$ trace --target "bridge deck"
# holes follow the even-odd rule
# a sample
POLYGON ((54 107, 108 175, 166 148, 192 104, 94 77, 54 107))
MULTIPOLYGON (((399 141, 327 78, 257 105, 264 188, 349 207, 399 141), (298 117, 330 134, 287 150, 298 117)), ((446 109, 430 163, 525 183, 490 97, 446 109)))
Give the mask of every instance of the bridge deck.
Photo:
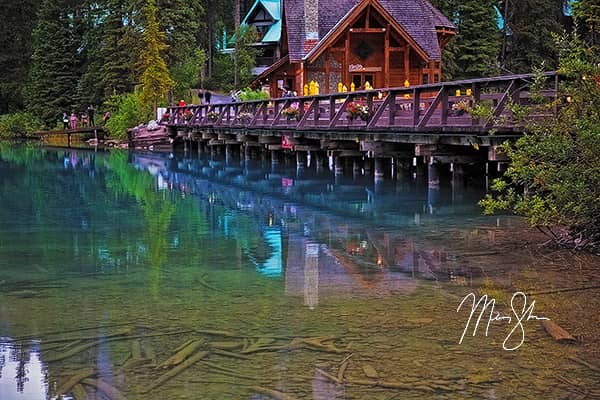
POLYGON ((402 88, 393 88, 335 94, 272 99, 268 100, 178 107, 168 107, 168 117, 161 121, 168 126, 178 129, 200 129, 205 127, 253 130, 332 132, 383 132, 388 134, 417 132, 471 134, 487 135, 491 132, 512 135, 520 134, 527 122, 554 115, 556 111, 558 76, 555 72, 543 73, 544 82, 535 82, 537 92, 532 89, 536 76, 532 74, 515 75, 440 83, 402 88), (356 104, 367 107, 368 113, 364 118, 351 118, 348 107, 356 104), (285 114, 292 109, 298 110, 295 115, 285 114))

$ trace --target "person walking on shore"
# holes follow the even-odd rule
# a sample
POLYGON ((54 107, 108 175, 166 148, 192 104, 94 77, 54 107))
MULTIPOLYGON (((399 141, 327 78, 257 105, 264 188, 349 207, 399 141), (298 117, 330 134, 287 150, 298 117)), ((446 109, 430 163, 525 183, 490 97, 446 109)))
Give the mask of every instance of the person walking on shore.
POLYGON ((76 112, 72 112, 70 119, 71 123, 71 129, 76 129, 77 127, 77 117, 75 113, 76 112))

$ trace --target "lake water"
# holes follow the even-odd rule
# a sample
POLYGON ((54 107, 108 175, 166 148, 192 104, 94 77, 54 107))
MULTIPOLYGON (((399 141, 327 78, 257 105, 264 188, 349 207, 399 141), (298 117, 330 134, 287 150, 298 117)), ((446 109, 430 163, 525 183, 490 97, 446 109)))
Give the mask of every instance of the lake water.
POLYGON ((0 144, 0 400, 54 399, 62 391, 65 399, 304 399, 327 400, 358 399, 600 399, 600 273, 598 257, 539 247, 545 238, 526 227, 521 219, 509 216, 483 216, 476 202, 486 193, 482 179, 432 189, 414 175, 377 184, 360 174, 335 177, 329 170, 296 169, 294 164, 279 166, 164 154, 64 150, 0 144), (527 306, 535 302, 531 315, 549 318, 573 335, 577 342, 554 340, 536 319, 516 321, 523 313, 523 297, 516 297, 511 310, 511 296, 525 291, 527 306), (467 329, 472 299, 456 310, 467 295, 496 298, 495 319, 485 312, 473 336, 478 310, 467 329))

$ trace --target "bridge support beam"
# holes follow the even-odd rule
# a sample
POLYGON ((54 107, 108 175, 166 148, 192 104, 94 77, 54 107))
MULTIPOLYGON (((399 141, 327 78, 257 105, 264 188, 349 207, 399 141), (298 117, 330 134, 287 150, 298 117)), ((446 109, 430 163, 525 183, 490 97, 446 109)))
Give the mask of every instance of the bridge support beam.
POLYGON ((428 165, 428 187, 431 188, 439 188, 440 184, 440 164, 432 157, 429 162, 428 165))
POLYGON ((307 153, 303 151, 296 151, 296 165, 297 169, 306 169, 307 165, 307 153))
POLYGON ((311 153, 311 166, 314 163, 317 173, 323 171, 325 163, 325 154, 321 151, 314 151, 312 152, 311 153))
POLYGON ((344 160, 342 157, 336 156, 338 157, 334 157, 334 172, 335 176, 342 176, 344 171, 344 160))
POLYGON ((279 156, 279 151, 275 150, 270 150, 271 160, 271 164, 273 165, 277 165, 280 163, 279 156))

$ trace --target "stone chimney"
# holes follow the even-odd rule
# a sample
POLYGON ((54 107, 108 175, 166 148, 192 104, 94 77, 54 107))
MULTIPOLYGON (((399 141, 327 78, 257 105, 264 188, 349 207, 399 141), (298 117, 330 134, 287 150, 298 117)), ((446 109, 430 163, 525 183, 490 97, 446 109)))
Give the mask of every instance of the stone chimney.
POLYGON ((306 40, 319 40, 319 28, 318 24, 319 12, 319 0, 304 0, 304 6, 305 28, 306 40))

